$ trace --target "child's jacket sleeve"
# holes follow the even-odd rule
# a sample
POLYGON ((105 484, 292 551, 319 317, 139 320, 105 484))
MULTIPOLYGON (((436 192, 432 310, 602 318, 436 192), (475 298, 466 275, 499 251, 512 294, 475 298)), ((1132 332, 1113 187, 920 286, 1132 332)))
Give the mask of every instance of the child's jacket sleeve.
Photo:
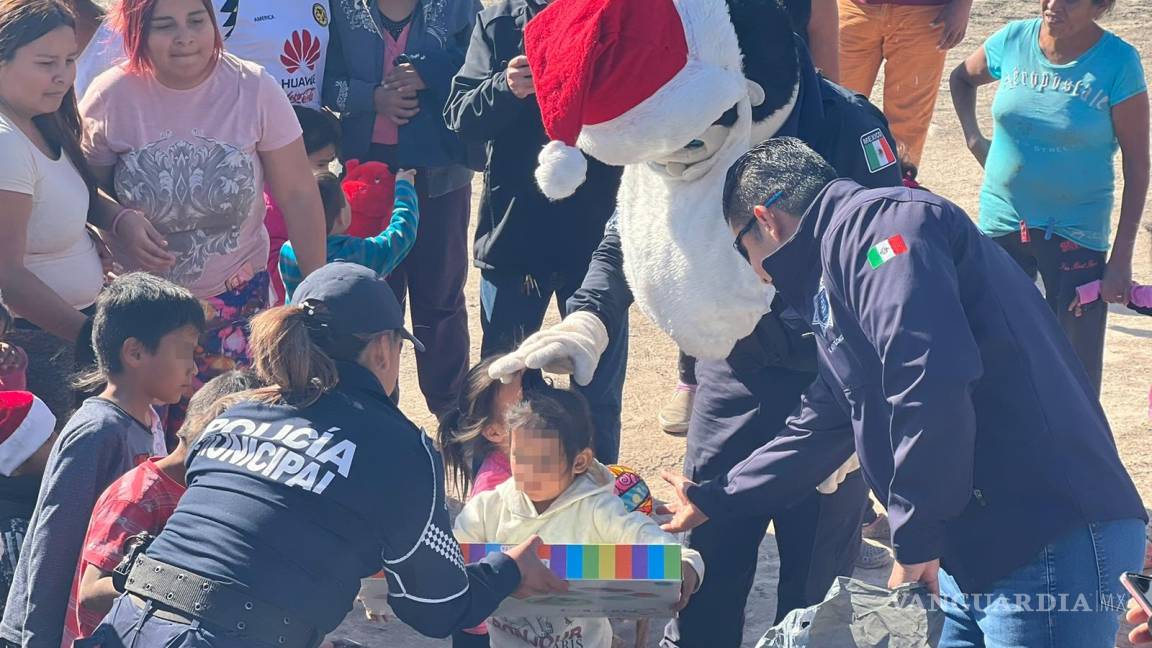
MULTIPOLYGON (((599 499, 597 503, 592 521, 597 533, 604 543, 619 544, 682 544, 672 535, 662 530, 655 520, 641 512, 629 512, 618 497, 612 496, 599 499)), ((682 546, 681 553, 682 561, 687 562, 697 574, 699 583, 697 587, 704 582, 705 566, 701 555, 695 550, 682 546)))
POLYGON ((370 268, 382 276, 390 275, 410 252, 416 240, 419 218, 418 196, 412 184, 401 179, 395 183, 394 207, 391 220, 387 228, 376 236, 362 239, 350 238, 345 242, 346 250, 344 258, 370 268))

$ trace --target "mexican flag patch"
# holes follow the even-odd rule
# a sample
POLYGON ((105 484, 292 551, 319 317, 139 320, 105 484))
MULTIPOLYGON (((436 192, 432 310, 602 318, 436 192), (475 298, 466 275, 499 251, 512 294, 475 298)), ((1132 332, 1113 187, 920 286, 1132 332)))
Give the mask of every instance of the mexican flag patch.
POLYGON ((895 164, 897 159, 890 144, 880 129, 875 129, 861 136, 861 144, 870 173, 876 173, 895 164))
POLYGON ((876 269, 888 261, 897 256, 906 253, 908 249, 901 235, 895 235, 877 244, 868 250, 868 261, 872 269, 876 269))

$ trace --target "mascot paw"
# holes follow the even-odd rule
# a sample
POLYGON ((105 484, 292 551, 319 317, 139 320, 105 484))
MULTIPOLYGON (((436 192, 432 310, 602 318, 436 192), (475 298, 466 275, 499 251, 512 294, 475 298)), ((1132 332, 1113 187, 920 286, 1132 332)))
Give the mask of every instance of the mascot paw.
POLYGON ((538 166, 534 175, 543 194, 552 200, 560 200, 570 196, 585 182, 587 170, 587 159, 579 149, 565 144, 559 141, 551 141, 541 151, 538 157, 538 166))

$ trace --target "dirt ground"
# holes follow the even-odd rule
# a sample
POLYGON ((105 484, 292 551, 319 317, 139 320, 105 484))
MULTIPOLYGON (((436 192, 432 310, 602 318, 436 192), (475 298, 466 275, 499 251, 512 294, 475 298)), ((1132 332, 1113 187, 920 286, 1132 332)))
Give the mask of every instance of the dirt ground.
MULTIPOLYGON (((675 347, 668 338, 637 312, 632 313, 631 348, 624 400, 621 460, 644 474, 657 495, 670 495, 658 476, 662 470, 680 470, 685 441, 662 434, 655 420, 656 411, 675 384, 675 347)), ((1149 423, 1149 389, 1152 384, 1152 321, 1115 306, 1109 320, 1102 399, 1123 458, 1145 500, 1152 503, 1152 454, 1148 453, 1149 423)), ((1038 16, 1040 1, 1006 0, 980 0, 976 2, 966 40, 950 54, 919 178, 925 186, 955 201, 975 217, 982 170, 966 150, 947 87, 947 72, 1008 20, 1038 16)), ((745 645, 752 647, 770 624, 774 614, 778 557, 771 536, 762 545, 758 577, 748 605, 745 645)), ((449 645, 447 641, 422 638, 397 621, 370 625, 362 621, 362 613, 354 611, 332 638, 346 638, 367 646, 401 648, 449 645)), ((1152 52, 1152 35, 1140 25, 1150 16, 1143 0, 1119 0, 1116 9, 1103 23, 1145 53, 1145 61, 1152 52)), ((410 417, 430 429, 434 422, 419 396, 412 357, 408 355, 402 377, 403 407, 410 417)), ((1135 279, 1152 284, 1152 241, 1143 229, 1137 245, 1135 279)), ((474 361, 480 338, 477 272, 472 271, 467 291, 474 361)), ((994 90, 988 87, 981 92, 979 111, 987 134, 991 134, 989 107, 994 90)), ((887 572, 859 572, 857 576, 876 583, 886 580, 887 572)), ((653 623, 649 644, 655 647, 662 623, 653 623)), ((881 103, 882 78, 872 100, 881 103)), ((629 623, 622 634, 630 634, 629 623)), ((557 320, 551 314, 546 323, 557 320)))

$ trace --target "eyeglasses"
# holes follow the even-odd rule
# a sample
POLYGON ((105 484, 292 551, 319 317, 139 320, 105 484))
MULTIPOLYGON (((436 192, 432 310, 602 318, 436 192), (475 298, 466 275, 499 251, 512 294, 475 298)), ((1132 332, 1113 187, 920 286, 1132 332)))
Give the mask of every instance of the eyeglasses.
MULTIPOLYGON (((746 262, 750 263, 749 253, 743 244, 742 239, 753 230, 757 223, 757 219, 754 215, 749 221, 738 233, 733 244, 734 248, 746 262)), ((778 191, 761 205, 767 209, 781 198, 785 192, 778 191)))

